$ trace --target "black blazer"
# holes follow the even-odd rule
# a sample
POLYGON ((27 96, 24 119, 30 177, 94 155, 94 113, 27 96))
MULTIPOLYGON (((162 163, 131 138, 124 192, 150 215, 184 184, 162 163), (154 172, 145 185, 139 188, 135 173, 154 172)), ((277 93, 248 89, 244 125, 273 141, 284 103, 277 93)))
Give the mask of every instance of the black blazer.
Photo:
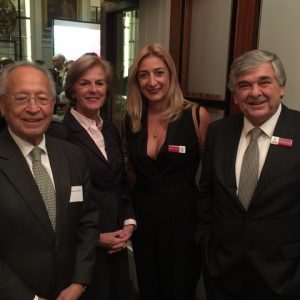
POLYGON ((5 118, 1 116, 1 113, 0 116, 0 131, 3 129, 7 126, 5 118))
POLYGON ((292 148, 271 144, 255 191, 247 212, 240 202, 236 193, 235 162, 240 136, 243 126, 243 116, 240 114, 212 123, 208 130, 206 144, 206 148, 200 185, 200 196, 198 204, 198 225, 196 235, 202 246, 203 260, 210 275, 218 278, 228 289, 234 290, 239 288, 242 283, 245 264, 250 264, 264 281, 278 294, 283 296, 300 297, 300 265, 299 261, 300 253, 300 113, 289 109, 283 106, 273 135, 293 140, 292 148))
POLYGON ((135 218, 131 198, 129 186, 124 168, 124 163, 120 138, 116 128, 112 123, 104 120, 102 132, 105 142, 105 146, 108 159, 107 161, 93 140, 86 131, 69 111, 63 120, 63 124, 57 123, 53 123, 49 130, 49 134, 65 139, 80 147, 83 151, 88 161, 91 177, 91 181, 93 188, 92 198, 97 201, 99 208, 99 232, 111 232, 123 228, 124 219, 135 218))
POLYGON ((11 137, 6 128, 0 134, 0 264, 0 299, 33 299, 33 294, 49 299, 56 299, 57 294, 72 282, 88 284, 90 280, 95 259, 95 244, 97 233, 97 206, 88 197, 89 178, 88 169, 85 159, 80 150, 68 143, 51 137, 46 137, 46 145, 55 183, 57 207, 57 227, 54 233, 44 204, 29 167, 20 150, 11 137), (83 192, 83 202, 70 202, 71 186, 82 186, 83 192))

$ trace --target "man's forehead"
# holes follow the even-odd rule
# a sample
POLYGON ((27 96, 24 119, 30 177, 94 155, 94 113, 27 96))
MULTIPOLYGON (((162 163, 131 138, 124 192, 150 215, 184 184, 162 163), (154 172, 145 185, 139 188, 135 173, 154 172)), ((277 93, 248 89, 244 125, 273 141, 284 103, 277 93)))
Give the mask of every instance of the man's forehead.
POLYGON ((240 79, 241 78, 254 76, 259 78, 263 77, 267 78, 267 77, 271 78, 275 77, 275 71, 271 63, 266 63, 261 64, 256 67, 250 68, 241 72, 236 75, 236 79, 240 79))
POLYGON ((44 73, 40 70, 35 68, 35 67, 27 65, 23 66, 19 66, 11 70, 7 75, 8 77, 10 76, 14 76, 18 75, 20 76, 27 75, 29 73, 38 73, 42 75, 44 75, 44 73))
POLYGON ((25 87, 30 88, 34 85, 35 86, 37 85, 41 87, 46 87, 46 86, 50 88, 50 83, 48 78, 47 75, 40 70, 30 66, 21 66, 14 69, 10 72, 7 75, 6 83, 8 89, 23 88, 25 87))

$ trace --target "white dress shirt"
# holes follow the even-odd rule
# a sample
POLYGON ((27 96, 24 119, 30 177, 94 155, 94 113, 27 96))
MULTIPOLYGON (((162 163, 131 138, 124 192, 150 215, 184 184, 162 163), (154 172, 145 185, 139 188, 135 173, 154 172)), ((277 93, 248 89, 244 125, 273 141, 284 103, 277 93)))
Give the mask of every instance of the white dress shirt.
MULTIPOLYGON (((33 175, 32 167, 32 163, 31 152, 32 150, 35 146, 29 143, 18 136, 8 127, 9 132, 15 142, 20 149, 33 175)), ((41 155, 41 161, 43 165, 46 169, 49 174, 55 189, 55 185, 52 172, 51 167, 45 142, 45 136, 44 134, 41 142, 37 147, 41 148, 43 151, 41 155)))
MULTIPOLYGON (((259 151, 259 176, 260 176, 269 148, 272 136, 280 114, 282 109, 282 105, 280 104, 279 108, 273 116, 265 122, 259 127, 263 132, 258 138, 257 140, 259 151)), ((248 145, 250 141, 250 137, 249 133, 254 127, 246 117, 244 117, 244 124, 243 129, 241 133, 239 144, 237 152, 235 167, 236 180, 237 188, 237 195, 238 191, 240 176, 241 168, 244 154, 248 145)))
POLYGON ((107 161, 107 154, 105 148, 105 143, 104 138, 101 131, 103 126, 103 121, 99 115, 98 116, 99 120, 99 124, 97 125, 96 121, 88 118, 79 113, 73 108, 71 108, 71 113, 74 117, 87 132, 93 140, 103 155, 106 159, 107 161))

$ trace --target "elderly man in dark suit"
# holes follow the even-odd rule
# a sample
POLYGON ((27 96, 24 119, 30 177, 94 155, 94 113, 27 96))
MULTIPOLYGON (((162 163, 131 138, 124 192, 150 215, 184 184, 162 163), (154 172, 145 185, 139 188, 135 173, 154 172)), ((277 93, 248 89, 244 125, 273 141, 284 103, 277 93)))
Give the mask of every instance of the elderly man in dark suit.
POLYGON ((200 182, 200 194, 198 206, 198 223, 197 238, 201 245, 204 268, 204 275, 208 299, 233 300, 253 299, 257 300, 300 299, 300 171, 300 113, 289 109, 280 102, 284 95, 286 78, 284 69, 278 57, 273 53, 257 50, 252 50, 237 58, 232 65, 229 83, 234 98, 242 113, 214 122, 208 129, 206 149, 202 174, 200 182))
POLYGON ((0 76, 0 108, 9 126, 0 133, 0 290, 0 300, 29 300, 40 297, 48 299, 69 300, 79 299, 91 277, 95 256, 98 214, 96 205, 88 199, 89 173, 86 161, 78 148, 61 140, 43 135, 51 121, 55 98, 55 87, 50 74, 40 66, 24 61, 8 68, 0 76))

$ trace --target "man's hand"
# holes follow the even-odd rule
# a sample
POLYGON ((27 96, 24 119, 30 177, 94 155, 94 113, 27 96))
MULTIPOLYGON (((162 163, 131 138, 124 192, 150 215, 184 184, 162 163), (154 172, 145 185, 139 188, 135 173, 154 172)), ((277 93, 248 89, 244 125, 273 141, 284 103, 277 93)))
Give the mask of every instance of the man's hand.
POLYGON ((68 287, 61 291, 61 292, 57 298, 57 300, 77 300, 82 295, 85 290, 85 286, 81 284, 75 283, 73 283, 68 286, 68 287))
POLYGON ((123 228, 123 229, 120 234, 120 237, 128 240, 129 241, 134 230, 135 226, 136 225, 125 225, 123 228))

